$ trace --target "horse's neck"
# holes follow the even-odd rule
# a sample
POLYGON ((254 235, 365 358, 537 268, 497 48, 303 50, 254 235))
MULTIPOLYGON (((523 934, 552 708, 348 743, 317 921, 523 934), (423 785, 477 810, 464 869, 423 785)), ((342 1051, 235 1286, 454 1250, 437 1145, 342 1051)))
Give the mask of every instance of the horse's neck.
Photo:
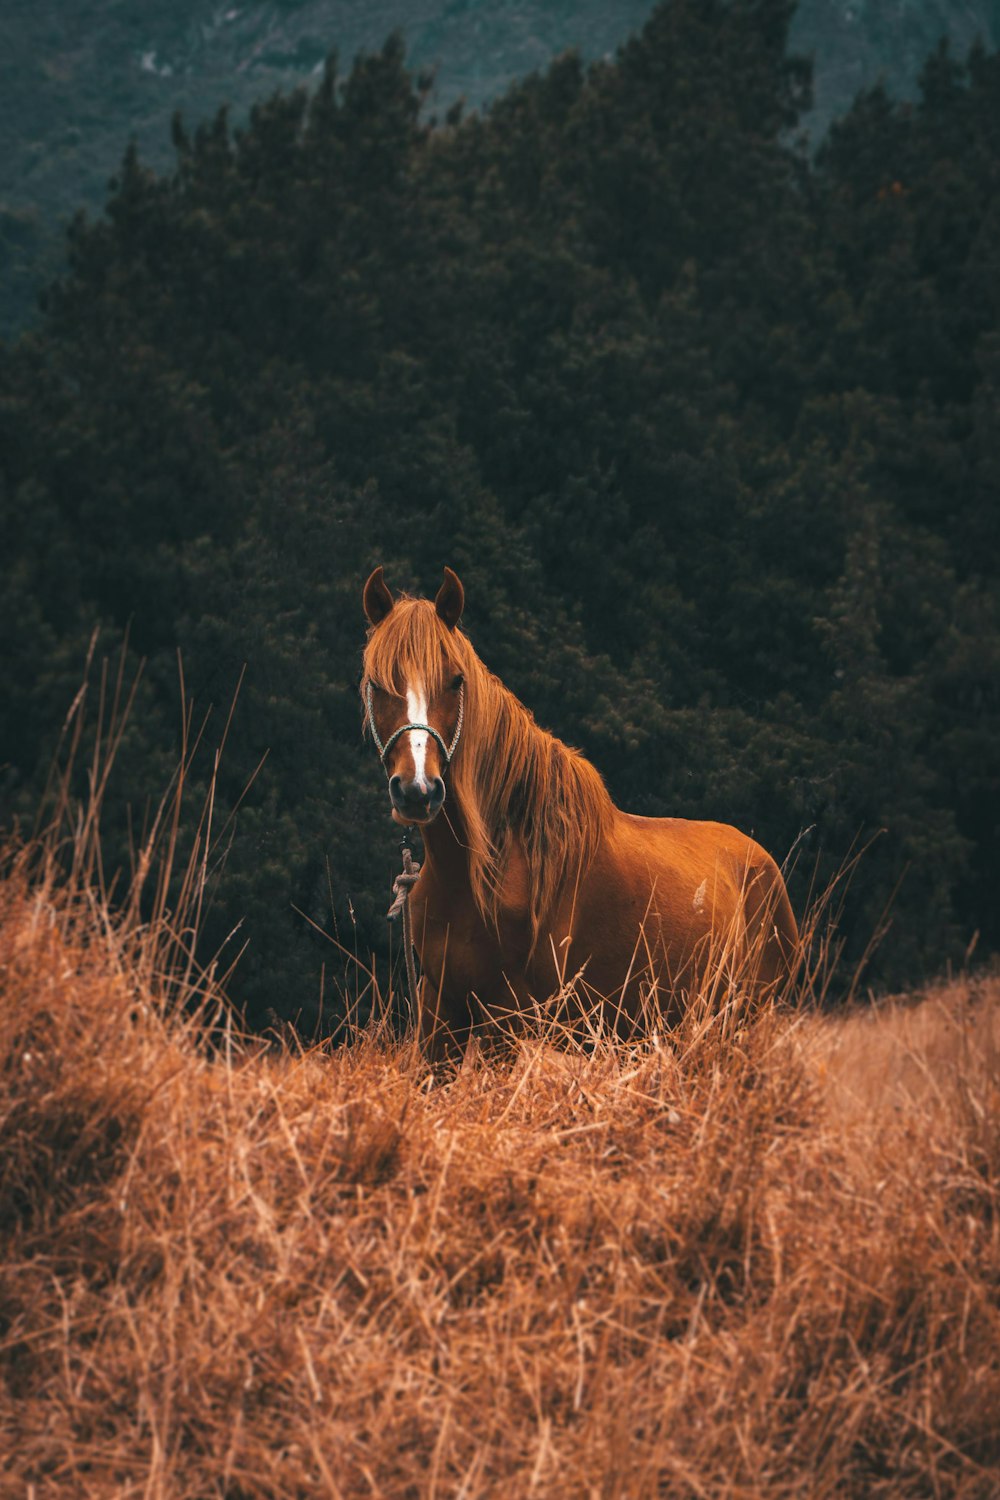
MULTIPOLYGON (((425 864, 437 883, 446 890, 449 906, 466 898, 478 908, 479 904, 473 890, 466 828, 458 798, 451 798, 434 822, 423 829, 425 864)), ((518 829, 513 827, 500 874, 497 915, 509 920, 523 919, 530 910, 530 872, 518 829)))
POLYGON ((426 862, 430 863, 438 877, 453 887, 460 883, 470 884, 466 831, 464 819, 457 798, 449 796, 441 812, 432 822, 421 829, 426 862))

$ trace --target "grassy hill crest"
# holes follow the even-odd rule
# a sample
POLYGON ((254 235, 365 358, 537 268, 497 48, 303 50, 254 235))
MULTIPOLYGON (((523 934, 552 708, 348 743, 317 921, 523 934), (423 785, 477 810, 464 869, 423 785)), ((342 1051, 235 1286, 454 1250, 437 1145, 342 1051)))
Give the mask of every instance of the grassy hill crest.
POLYGON ((56 842, 4 849, 0 885, 0 1482, 7 1493, 259 1497, 565 1494, 990 1496, 1000 1481, 1000 983, 962 980, 838 1020, 773 1006, 755 1016, 693 1010, 677 1030, 630 1047, 599 1040, 588 1052, 556 1045, 544 1029, 500 1055, 470 1054, 458 1074, 434 1076, 408 1040, 372 1025, 341 1047, 304 1048, 235 1034, 217 990, 192 975, 166 928, 110 912, 93 884, 86 817, 69 879, 57 875, 56 842))

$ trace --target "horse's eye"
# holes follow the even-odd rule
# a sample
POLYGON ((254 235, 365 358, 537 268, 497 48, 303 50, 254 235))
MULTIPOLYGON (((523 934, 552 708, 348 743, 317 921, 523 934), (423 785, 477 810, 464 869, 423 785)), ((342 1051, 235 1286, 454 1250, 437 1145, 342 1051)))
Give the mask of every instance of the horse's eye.
POLYGON ((463 674, 459 673, 453 679, 451 685, 451 690, 456 692, 463 686, 464 680, 463 674))

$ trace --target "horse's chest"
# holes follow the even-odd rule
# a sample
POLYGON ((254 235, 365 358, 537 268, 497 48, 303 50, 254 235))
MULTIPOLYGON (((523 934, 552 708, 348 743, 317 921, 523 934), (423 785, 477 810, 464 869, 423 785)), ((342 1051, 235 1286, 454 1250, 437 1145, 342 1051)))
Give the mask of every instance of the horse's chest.
POLYGON ((431 984, 450 993, 475 994, 485 1001, 492 1000, 498 987, 507 993, 507 980, 515 977, 525 961, 530 943, 526 926, 516 918, 501 916, 499 932, 484 921, 472 900, 441 899, 436 892, 430 891, 414 902, 414 937, 423 971, 431 984))

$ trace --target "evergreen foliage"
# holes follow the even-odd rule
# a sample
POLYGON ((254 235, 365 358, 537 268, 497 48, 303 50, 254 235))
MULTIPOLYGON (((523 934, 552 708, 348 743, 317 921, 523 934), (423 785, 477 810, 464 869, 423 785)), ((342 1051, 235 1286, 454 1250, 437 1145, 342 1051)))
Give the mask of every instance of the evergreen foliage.
POLYGON ((1000 58, 978 49, 961 65, 941 49, 928 62, 915 108, 870 91, 835 128, 814 164, 789 142, 809 95, 809 68, 785 53, 791 0, 673 0, 614 59, 585 69, 572 54, 513 88, 488 113, 427 125, 397 37, 341 78, 333 57, 316 92, 274 96, 233 132, 224 113, 193 131, 175 122, 176 170, 157 176, 128 150, 103 219, 73 225, 70 273, 50 291, 44 326, 0 354, 1 787, 7 813, 31 808, 95 628, 148 663, 123 765, 137 807, 159 788, 180 724, 177 649, 196 716, 214 703, 206 746, 217 743, 244 662, 247 668, 216 791, 222 822, 266 753, 219 870, 205 943, 217 944, 240 923, 250 944, 233 989, 250 1014, 316 1015, 320 966, 336 958, 309 923, 383 953, 383 909, 396 851, 376 760, 359 735, 360 582, 377 561, 396 585, 427 593, 447 561, 466 581, 469 628, 482 655, 548 726, 593 756, 618 802, 634 811, 732 820, 780 855, 802 835, 794 897, 818 857, 820 880, 881 829, 855 878, 844 919, 850 950, 859 954, 894 891, 890 930, 874 962, 879 981, 916 980, 962 954, 974 931, 996 948, 1000 800, 997 492, 1000 487, 1000 58))

